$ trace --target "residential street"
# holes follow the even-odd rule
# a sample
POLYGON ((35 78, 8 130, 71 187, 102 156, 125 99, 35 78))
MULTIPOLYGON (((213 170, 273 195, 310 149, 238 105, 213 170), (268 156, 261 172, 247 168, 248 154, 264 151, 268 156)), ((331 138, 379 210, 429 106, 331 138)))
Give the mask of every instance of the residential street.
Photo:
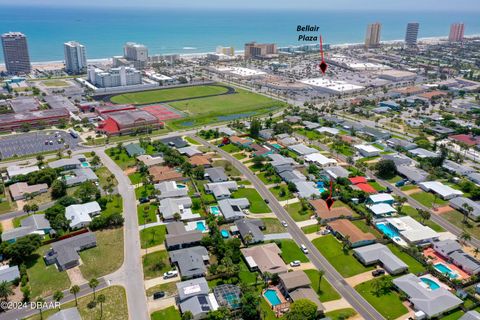
POLYGON ((269 205, 272 210, 280 220, 285 220, 288 225, 288 230, 295 242, 299 245, 303 244, 308 248, 309 252, 308 257, 319 270, 325 270, 325 277, 331 284, 352 306, 365 319, 384 319, 365 299, 346 283, 344 279, 320 253, 304 234, 287 212, 273 195, 265 186, 263 182, 242 163, 223 150, 204 140, 198 137, 190 136, 192 138, 211 148, 220 154, 229 161, 244 175, 250 180, 263 199, 269 200, 269 205))

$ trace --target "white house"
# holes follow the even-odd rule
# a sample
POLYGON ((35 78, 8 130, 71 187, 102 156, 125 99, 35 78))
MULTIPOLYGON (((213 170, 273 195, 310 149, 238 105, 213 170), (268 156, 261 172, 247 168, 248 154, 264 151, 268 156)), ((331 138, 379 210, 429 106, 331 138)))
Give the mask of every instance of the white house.
POLYGON ((361 145, 356 145, 354 146, 362 156, 366 157, 370 157, 379 156, 381 151, 381 150, 371 145, 359 144, 361 145))
POLYGON ((305 156, 305 161, 317 164, 319 167, 323 168, 327 167, 336 166, 338 162, 334 159, 329 158, 319 153, 313 153, 305 156))
POLYGON ((92 220, 92 216, 93 217, 101 213, 101 209, 99 205, 96 201, 92 201, 94 202, 90 202, 83 204, 79 204, 71 205, 65 208, 65 214, 66 218, 70 221, 70 227, 73 229, 82 228, 88 226, 92 220))
POLYGON ((451 187, 440 182, 436 181, 426 181, 428 182, 423 182, 419 183, 419 187, 425 191, 430 192, 432 192, 438 194, 442 199, 447 200, 463 195, 463 192, 459 190, 454 189, 451 187))

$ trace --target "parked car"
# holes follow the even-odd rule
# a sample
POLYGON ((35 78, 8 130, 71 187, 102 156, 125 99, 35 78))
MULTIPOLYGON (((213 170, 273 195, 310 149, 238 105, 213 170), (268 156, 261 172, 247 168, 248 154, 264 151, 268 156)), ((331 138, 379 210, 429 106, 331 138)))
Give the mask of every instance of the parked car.
POLYGON ((157 291, 159 292, 155 292, 153 295, 153 299, 156 300, 154 299, 159 299, 165 297, 165 292, 163 291, 157 291))
POLYGON ((301 265, 301 262, 299 260, 295 260, 295 261, 290 262, 290 266, 293 267, 297 267, 301 265))
POLYGON ((303 244, 301 244, 301 251, 302 249, 303 253, 308 254, 309 252, 305 245, 303 244))
POLYGON ((178 275, 178 271, 176 270, 171 270, 169 271, 164 273, 163 276, 164 279, 167 279, 176 277, 178 275))
POLYGON ((150 201, 150 199, 146 197, 143 197, 139 199, 139 202, 142 203, 146 203, 150 201))
POLYGON ((281 223, 285 228, 289 226, 288 225, 285 220, 282 220, 281 223))
POLYGON ((331 233, 332 232, 328 229, 325 229, 321 231, 322 236, 323 235, 327 235, 331 233))
POLYGON ((381 269, 377 269, 373 271, 372 272, 372 276, 377 277, 385 274, 385 270, 381 269))
POLYGON ((264 199, 265 203, 268 204, 269 204, 269 200, 268 199, 264 199))

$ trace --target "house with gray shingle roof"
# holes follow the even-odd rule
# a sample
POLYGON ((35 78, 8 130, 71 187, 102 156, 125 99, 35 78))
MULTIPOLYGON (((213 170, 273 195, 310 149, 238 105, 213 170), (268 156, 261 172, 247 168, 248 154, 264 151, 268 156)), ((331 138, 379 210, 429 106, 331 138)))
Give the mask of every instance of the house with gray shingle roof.
POLYGON ((414 309, 422 312, 429 318, 436 317, 456 308, 461 305, 463 301, 442 287, 433 290, 429 288, 416 276, 410 273, 393 280, 394 285, 408 296, 408 299, 413 306, 414 309))
POLYGON ((211 167, 213 168, 209 168, 205 169, 205 177, 207 177, 210 181, 214 183, 219 182, 223 182, 228 181, 228 177, 225 173, 225 169, 222 167, 211 167))
POLYGON ((408 267, 405 263, 392 253, 388 247, 384 245, 379 243, 374 244, 354 249, 354 256, 361 262, 365 265, 381 264, 384 269, 390 274, 394 275, 402 273, 407 271, 408 267))
POLYGON ((264 241, 264 235, 262 231, 265 229, 265 223, 260 219, 240 219, 235 221, 235 224, 242 239, 245 243, 248 236, 252 237, 248 242, 249 244, 258 243, 264 241))
POLYGON ((219 307, 213 295, 209 295, 210 290, 206 280, 204 277, 180 282, 176 284, 179 302, 178 304, 179 308, 182 313, 189 311, 191 312, 194 320, 205 318, 209 312, 219 307))
POLYGON ((18 266, 14 266, 4 265, 0 267, 0 283, 5 281, 7 282, 11 282, 15 280, 16 279, 20 278, 20 274, 18 266))
POLYGON ((124 148, 127 153, 130 157, 135 157, 140 155, 144 155, 146 153, 145 149, 142 148, 139 143, 131 143, 129 144, 124 146, 124 148))
POLYGON ((82 319, 78 310, 76 307, 71 307, 73 308, 63 309, 46 319, 49 320, 82 320, 82 319))
POLYGON ((449 200, 449 205, 453 208, 460 211, 461 213, 466 212, 464 205, 468 205, 469 206, 473 209, 472 211, 468 213, 470 218, 476 221, 480 220, 480 204, 468 198, 464 197, 456 197, 449 200))
POLYGON ((180 188, 178 185, 176 181, 165 181, 154 185, 155 189, 160 191, 160 194, 156 196, 159 199, 170 198, 179 197, 183 197, 188 195, 188 188, 184 185, 183 184, 180 188))
POLYGON ((251 202, 246 198, 238 198, 234 199, 224 199, 218 201, 218 206, 220 211, 224 217, 226 221, 233 221, 242 218, 246 216, 243 210, 249 207, 251 202))
POLYGON ((91 248, 96 246, 96 237, 94 233, 90 232, 86 232, 75 236, 52 243, 50 251, 47 251, 44 257, 45 263, 48 265, 55 263, 60 271, 62 271, 79 265, 80 256, 78 252, 86 249, 91 248))
POLYGON ((209 257, 208 252, 206 248, 202 246, 196 246, 177 250, 169 252, 170 261, 178 266, 178 269, 182 278, 186 279, 202 277, 205 276, 207 270, 206 265, 209 261, 209 257))

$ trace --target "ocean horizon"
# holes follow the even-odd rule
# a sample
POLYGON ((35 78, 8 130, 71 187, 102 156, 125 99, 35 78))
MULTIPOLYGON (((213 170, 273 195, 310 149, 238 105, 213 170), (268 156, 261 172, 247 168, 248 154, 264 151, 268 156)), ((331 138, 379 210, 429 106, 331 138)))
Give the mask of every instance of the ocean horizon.
MULTIPOLYGON (((11 31, 19 31, 26 34, 31 58, 33 62, 56 61, 63 61, 63 43, 72 40, 78 41, 86 46, 88 60, 102 59, 117 55, 122 55, 124 43, 130 41, 145 44, 149 50, 149 55, 164 54, 187 54, 213 52, 218 45, 232 46, 239 51, 243 50, 244 43, 251 41, 264 42, 273 42, 280 46, 311 44, 317 42, 298 42, 297 25, 317 25, 325 43, 333 44, 362 43, 368 23, 378 22, 382 24, 381 41, 400 40, 404 38, 407 22, 420 22, 419 38, 443 37, 449 34, 450 23, 461 22, 465 23, 465 34, 480 34, 480 20, 477 12, 362 11, 276 10, 224 10, 134 9, 89 8, 63 8, 8 6, 0 6, 0 33, 11 31)), ((0 62, 3 62, 3 53, 0 51, 0 62)), ((316 35, 313 33, 304 33, 308 35, 316 35)))

